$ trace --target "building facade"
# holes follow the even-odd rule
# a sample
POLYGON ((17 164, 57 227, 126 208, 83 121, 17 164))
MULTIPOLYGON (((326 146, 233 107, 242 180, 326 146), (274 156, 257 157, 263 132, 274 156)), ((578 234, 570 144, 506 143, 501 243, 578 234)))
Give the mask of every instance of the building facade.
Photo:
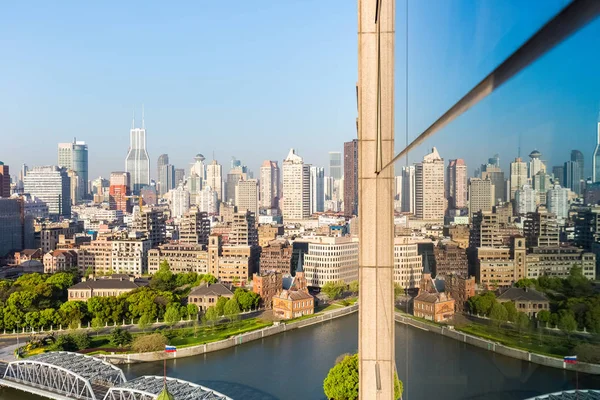
POLYGON ((471 178, 469 181, 469 214, 472 219, 473 214, 480 211, 487 212, 491 212, 494 201, 494 187, 490 179, 471 178))
POLYGON ((418 288, 423 275, 423 263, 422 256, 418 252, 418 247, 417 243, 412 242, 410 238, 406 237, 398 237, 394 239, 394 283, 399 285, 405 289, 418 288))
POLYGON ((524 185, 528 183, 528 172, 527 163, 523 161, 520 157, 517 157, 514 162, 510 163, 510 200, 515 199, 515 192, 524 185))
POLYGON ((312 214, 324 211, 324 202, 325 198, 324 193, 324 168, 312 166, 310 169, 310 214, 312 214))
POLYGON ((446 205, 444 179, 444 161, 440 156, 435 146, 431 152, 425 156, 422 162, 415 165, 415 204, 416 210, 415 214, 418 219, 431 220, 443 220, 446 209, 446 205))
POLYGON ((276 161, 265 160, 261 166, 260 171, 260 207, 265 209, 278 208, 279 204, 278 204, 280 196, 280 174, 279 167, 276 161))
POLYGON ((358 243, 347 237, 319 237, 309 242, 308 247, 308 251, 304 256, 304 264, 303 266, 308 286, 313 287, 321 287, 329 282, 337 282, 341 281, 347 284, 358 279, 358 243))
POLYGON ((47 204, 50 217, 70 217, 71 213, 71 180, 64 168, 60 168, 56 166, 45 166, 43 167, 35 167, 30 170, 24 178, 24 192, 36 197, 47 204))
POLYGON ((75 140, 71 143, 58 143, 58 166, 72 171, 76 174, 78 181, 77 190, 73 202, 77 203, 88 197, 88 148, 85 142, 75 140))
POLYGON ((307 219, 310 215, 310 166, 304 163, 302 158, 296 154, 292 148, 283 163, 283 210, 282 210, 284 221, 307 219))
POLYGON ((235 203, 241 213, 247 211, 258 215, 259 211, 259 192, 258 181, 255 179, 250 179, 246 180, 240 180, 237 185, 235 189, 235 203))
POLYGON ((455 160, 450 160, 447 169, 447 190, 446 188, 449 208, 456 209, 467 208, 467 166, 463 159, 453 159, 455 160))
POLYGON ((209 186, 216 192, 218 201, 221 201, 223 197, 223 186, 222 167, 215 159, 209 164, 207 165, 206 172, 206 179, 207 177, 206 185, 209 186))
POLYGON ((343 177, 344 183, 344 212, 346 216, 358 215, 358 139, 353 139, 352 141, 344 143, 344 173, 343 177))
POLYGON ((143 121, 142 123, 142 128, 135 128, 132 123, 132 128, 130 131, 130 144, 127 156, 125 162, 125 171, 130 174, 132 192, 137 195, 142 187, 150 184, 150 168, 149 157, 146 148, 146 130, 143 121))

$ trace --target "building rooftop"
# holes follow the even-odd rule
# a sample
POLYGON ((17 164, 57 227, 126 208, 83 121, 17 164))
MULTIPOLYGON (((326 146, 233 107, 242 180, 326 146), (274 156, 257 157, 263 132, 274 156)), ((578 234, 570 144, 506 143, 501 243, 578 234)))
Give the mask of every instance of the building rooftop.
POLYGON ((307 292, 300 290, 301 291, 284 290, 279 294, 280 295, 274 296, 282 299, 291 300, 295 301, 300 300, 312 299, 314 297, 307 292))
POLYGON ((538 301, 548 301, 545 295, 533 289, 529 288, 513 288, 508 289, 499 296, 498 295, 498 300, 502 300, 513 301, 517 300, 538 301))
POLYGON ((224 285, 220 283, 214 283, 216 284, 199 286, 195 288, 190 292, 189 296, 232 296, 233 292, 224 285))
POLYGON ((114 274, 110 276, 95 277, 81 282, 69 288, 69 290, 83 290, 90 289, 94 290, 105 289, 129 289, 133 290, 142 287, 146 286, 150 283, 147 279, 134 278, 124 274, 114 274))

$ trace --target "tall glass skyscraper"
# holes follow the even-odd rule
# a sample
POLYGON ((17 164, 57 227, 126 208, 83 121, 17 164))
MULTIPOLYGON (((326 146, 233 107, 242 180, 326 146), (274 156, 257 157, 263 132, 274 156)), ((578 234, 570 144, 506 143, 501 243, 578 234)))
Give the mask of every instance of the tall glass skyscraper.
POLYGON ((341 152, 329 152, 329 176, 336 180, 341 179, 342 175, 342 156, 341 152))
POLYGON ((126 159, 125 166, 126 172, 130 173, 131 181, 131 189, 133 193, 138 196, 142 187, 150 184, 150 168, 149 157, 146 148, 146 131, 144 126, 144 122, 142 122, 142 128, 135 128, 133 123, 130 132, 130 145, 126 159))
POLYGON ((74 172, 77 178, 77 189, 75 202, 78 202, 88 196, 88 148, 85 142, 75 140, 71 143, 58 143, 58 166, 74 172))

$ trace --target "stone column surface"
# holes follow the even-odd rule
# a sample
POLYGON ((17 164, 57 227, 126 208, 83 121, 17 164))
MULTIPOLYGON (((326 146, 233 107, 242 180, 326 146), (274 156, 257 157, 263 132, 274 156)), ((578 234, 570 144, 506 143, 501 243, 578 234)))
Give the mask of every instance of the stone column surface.
POLYGON ((359 399, 393 400, 394 396, 393 379, 395 369, 393 263, 394 234, 393 213, 394 166, 378 171, 394 157, 394 47, 395 25, 395 0, 363 0, 358 0, 358 109, 359 205, 358 209, 360 246, 359 251, 359 399), (376 10, 379 1, 378 17, 379 29, 376 22, 376 10))

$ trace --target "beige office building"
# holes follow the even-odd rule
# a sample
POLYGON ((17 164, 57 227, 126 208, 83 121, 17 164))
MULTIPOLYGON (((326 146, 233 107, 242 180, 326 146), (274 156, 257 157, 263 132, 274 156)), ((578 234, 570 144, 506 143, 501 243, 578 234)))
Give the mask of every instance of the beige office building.
POLYGON ((515 192, 524 185, 528 183, 528 172, 527 163, 523 161, 519 156, 515 161, 510 163, 510 200, 515 199, 515 192))
POLYGON ((302 158, 296 154, 294 149, 290 149, 289 154, 283 162, 283 202, 282 213, 284 221, 306 219, 310 217, 310 166, 304 163, 302 158))
POLYGON ((206 186, 211 187, 215 191, 217 195, 218 201, 222 200, 223 193, 222 192, 223 188, 222 167, 215 159, 206 167, 206 186))
POLYGON ((326 237, 324 236, 311 239, 308 246, 308 252, 304 256, 304 262, 303 266, 308 286, 315 287, 320 287, 329 282, 336 282, 341 281, 347 284, 358 279, 358 241, 348 237, 326 237))
POLYGON ((396 237, 394 240, 394 283, 398 284, 406 289, 413 288, 418 288, 423 274, 423 266, 422 255, 418 255, 418 246, 408 237, 396 237))
POLYGON ((444 181, 444 161, 440 156, 435 146, 431 153, 426 155, 421 163, 415 164, 415 198, 416 216, 418 219, 431 220, 443 220, 446 208, 445 190, 444 181))
POLYGON ((237 207, 239 212, 244 212, 249 211, 257 215, 259 210, 258 203, 259 199, 258 182, 256 179, 250 179, 246 180, 240 180, 235 188, 235 203, 237 207))
POLYGON ((472 219, 473 214, 479 211, 487 212, 491 212, 492 210, 494 195, 494 187, 490 179, 471 178, 469 181, 469 215, 472 219))
POLYGON ((204 274, 208 273, 208 253, 204 245, 187 243, 168 243, 148 251, 148 271, 151 275, 157 272, 162 261, 168 261, 170 269, 173 273, 180 273, 195 272, 199 274, 204 274))

